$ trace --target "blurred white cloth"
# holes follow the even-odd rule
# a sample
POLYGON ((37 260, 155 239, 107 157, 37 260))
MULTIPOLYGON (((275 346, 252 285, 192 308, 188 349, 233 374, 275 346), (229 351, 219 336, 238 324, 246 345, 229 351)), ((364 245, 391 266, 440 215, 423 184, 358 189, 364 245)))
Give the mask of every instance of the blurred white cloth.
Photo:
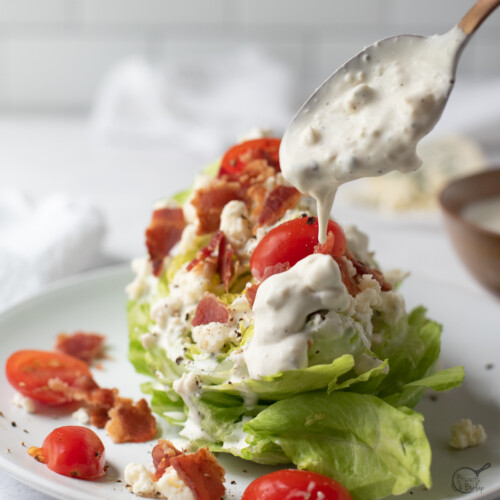
POLYGON ((249 130, 256 126, 272 128, 278 133, 282 131, 295 112, 293 101, 298 79, 292 77, 289 68, 255 48, 245 48, 224 54, 214 53, 200 55, 194 54, 165 61, 164 65, 154 64, 141 57, 131 57, 115 65, 106 76, 98 93, 92 115, 92 130, 96 136, 117 144, 167 148, 171 151, 180 150, 188 152, 199 161, 202 166, 219 157, 224 150, 249 130))
POLYGON ((430 135, 436 137, 453 133, 459 133, 476 141, 483 149, 488 157, 493 160, 497 160, 500 156, 500 78, 496 77, 489 80, 479 81, 470 81, 457 79, 456 87, 452 92, 442 116, 435 129, 430 135))
POLYGON ((65 195, 53 195, 35 203, 30 201, 18 190, 5 190, 0 193, 0 310, 37 291, 49 282, 80 272, 94 265, 105 232, 103 216, 88 200, 71 198, 65 195))

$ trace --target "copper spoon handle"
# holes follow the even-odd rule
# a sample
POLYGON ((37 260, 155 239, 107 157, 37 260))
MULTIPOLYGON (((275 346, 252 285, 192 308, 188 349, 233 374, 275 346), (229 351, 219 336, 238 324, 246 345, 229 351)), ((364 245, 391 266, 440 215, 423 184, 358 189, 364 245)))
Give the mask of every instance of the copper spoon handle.
POLYGON ((470 35, 475 32, 482 23, 500 4, 500 0, 478 0, 460 21, 458 25, 465 34, 470 35))

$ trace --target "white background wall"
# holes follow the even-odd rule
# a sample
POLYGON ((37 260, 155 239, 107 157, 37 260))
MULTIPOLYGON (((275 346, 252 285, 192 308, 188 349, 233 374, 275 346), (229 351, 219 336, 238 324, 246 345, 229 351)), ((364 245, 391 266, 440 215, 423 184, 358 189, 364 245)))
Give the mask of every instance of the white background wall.
MULTIPOLYGON (((87 110, 105 71, 117 61, 132 54, 144 55, 160 63, 185 57, 202 57, 209 52, 228 53, 239 46, 255 44, 275 58, 289 65, 301 83, 297 104, 334 69, 361 48, 377 39, 399 33, 431 34, 445 31, 458 21, 472 4, 472 0, 107 0, 0 0, 0 111, 39 111, 70 112, 87 110)), ((464 56, 460 69, 462 77, 483 78, 500 74, 500 12, 495 12, 473 39, 464 56)))

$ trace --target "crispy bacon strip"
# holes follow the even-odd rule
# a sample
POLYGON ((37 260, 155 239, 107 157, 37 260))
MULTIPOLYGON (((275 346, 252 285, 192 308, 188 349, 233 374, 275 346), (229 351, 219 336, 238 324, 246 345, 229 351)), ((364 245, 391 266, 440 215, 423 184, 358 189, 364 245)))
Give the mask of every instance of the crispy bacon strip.
POLYGON ((218 463, 214 455, 208 449, 203 448, 194 453, 189 454, 179 451, 170 441, 163 439, 159 439, 157 444, 152 451, 153 463, 155 471, 152 477, 154 481, 158 481, 163 475, 166 469, 171 466, 176 470, 179 477, 191 490, 196 500, 220 500, 225 493, 225 488, 223 484, 225 480, 225 471, 218 463))
POLYGON ((225 494, 224 480, 225 470, 220 466, 215 457, 207 448, 202 448, 195 453, 189 454, 182 454, 175 456, 170 459, 171 466, 174 467, 178 475, 191 490, 197 500, 220 500, 225 494))
POLYGON ((104 357, 104 345, 105 337, 101 334, 79 331, 78 331, 70 335, 65 333, 60 333, 57 337, 55 350, 75 357, 89 364, 95 360, 95 359, 104 357))
POLYGON ((108 413, 110 418, 105 427, 112 440, 116 443, 135 442, 145 442, 155 437, 157 430, 156 421, 145 399, 139 400, 135 405, 131 399, 119 398, 115 402, 114 406, 108 413))
POLYGON ((194 326, 204 325, 213 322, 224 323, 224 324, 228 323, 230 315, 228 307, 224 304, 213 294, 207 293, 200 301, 197 306, 195 314, 191 324, 194 326))
POLYGON ((214 179, 209 186, 197 190, 195 196, 191 202, 196 210, 199 222, 197 234, 207 234, 218 230, 220 223, 220 216, 225 205, 232 200, 244 200, 244 194, 242 193, 240 183, 223 179, 214 179))
POLYGON ((185 222, 182 208, 171 207, 154 210, 151 222, 145 233, 146 239, 146 244, 153 267, 153 274, 158 277, 161 273, 163 260, 169 253, 175 244, 180 240, 184 228, 186 224, 185 222))
POLYGON ((264 225, 272 225, 282 218, 286 211, 291 208, 295 207, 301 197, 301 193, 296 188, 280 185, 277 186, 270 192, 265 201, 257 221, 257 227, 260 227, 264 225))

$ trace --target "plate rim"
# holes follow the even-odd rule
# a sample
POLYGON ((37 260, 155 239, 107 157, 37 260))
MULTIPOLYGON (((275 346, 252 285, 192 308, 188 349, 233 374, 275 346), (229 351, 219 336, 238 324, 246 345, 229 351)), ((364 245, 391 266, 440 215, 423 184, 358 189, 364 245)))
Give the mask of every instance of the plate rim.
MULTIPOLYGON (((133 274, 129 263, 124 262, 117 264, 93 269, 55 281, 4 310, 0 314, 0 322, 7 320, 12 316, 22 313, 24 309, 66 288, 77 287, 95 281, 124 278, 127 274, 133 279, 133 274)), ((26 476, 26 469, 20 465, 8 459, 8 454, 0 453, 0 468, 22 483, 40 492, 59 499, 67 499, 66 488, 72 488, 68 483, 62 492, 60 485, 41 475, 36 475, 36 482, 32 482, 32 475, 26 476)), ((409 279, 430 283, 451 289, 457 293, 484 300, 486 298, 472 290, 442 280, 436 279, 423 273, 412 272, 409 279)), ((500 491, 500 485, 493 490, 477 495, 469 496, 470 500, 496 500, 500 491)), ((72 499, 79 500, 94 500, 96 496, 87 492, 79 490, 72 490, 72 499)), ((498 305, 495 297, 491 297, 491 304, 498 305)), ((0 330, 0 340, 5 334, 0 330)))

